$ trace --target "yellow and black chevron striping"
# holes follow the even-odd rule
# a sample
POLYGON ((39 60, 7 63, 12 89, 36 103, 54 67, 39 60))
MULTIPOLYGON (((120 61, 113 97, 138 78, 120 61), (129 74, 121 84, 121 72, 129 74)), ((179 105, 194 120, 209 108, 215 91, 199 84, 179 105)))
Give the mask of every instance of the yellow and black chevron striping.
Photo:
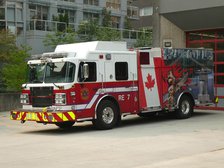
POLYGON ((75 121, 76 118, 75 113, 71 111, 67 112, 25 112, 15 111, 11 111, 10 119, 13 120, 30 121, 44 122, 49 123, 63 122, 68 121, 75 121))

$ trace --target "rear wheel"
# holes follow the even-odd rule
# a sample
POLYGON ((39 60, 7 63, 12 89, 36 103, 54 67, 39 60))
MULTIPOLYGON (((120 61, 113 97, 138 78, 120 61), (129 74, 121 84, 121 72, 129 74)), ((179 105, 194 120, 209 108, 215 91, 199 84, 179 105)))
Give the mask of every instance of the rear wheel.
POLYGON ((182 96, 180 100, 178 109, 176 111, 176 117, 179 119, 185 119, 191 117, 191 116, 193 112, 193 102, 191 98, 189 96, 185 95, 183 96, 182 96))
POLYGON ((94 121, 93 119, 93 124, 97 129, 101 129, 103 130, 107 129, 111 129, 116 125, 117 125, 120 120, 120 117, 117 106, 112 102, 108 100, 103 100, 99 105, 97 109, 97 117, 94 121))
POLYGON ((55 125, 62 129, 67 129, 71 128, 74 124, 76 122, 68 121, 67 122, 63 122, 55 123, 55 125))

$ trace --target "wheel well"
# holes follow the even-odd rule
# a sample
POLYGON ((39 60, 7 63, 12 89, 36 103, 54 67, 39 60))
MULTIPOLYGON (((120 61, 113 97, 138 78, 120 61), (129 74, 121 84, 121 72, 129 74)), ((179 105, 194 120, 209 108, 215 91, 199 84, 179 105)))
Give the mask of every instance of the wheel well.
POLYGON ((95 108, 95 112, 96 111, 100 103, 105 100, 108 100, 115 104, 115 106, 116 106, 119 113, 120 113, 120 109, 119 105, 117 101, 114 97, 108 95, 100 99, 95 108))
POLYGON ((192 94, 191 94, 187 92, 186 92, 184 93, 183 93, 178 97, 177 104, 179 106, 180 99, 184 96, 186 96, 190 98, 193 104, 193 106, 195 106, 195 102, 193 97, 192 94))

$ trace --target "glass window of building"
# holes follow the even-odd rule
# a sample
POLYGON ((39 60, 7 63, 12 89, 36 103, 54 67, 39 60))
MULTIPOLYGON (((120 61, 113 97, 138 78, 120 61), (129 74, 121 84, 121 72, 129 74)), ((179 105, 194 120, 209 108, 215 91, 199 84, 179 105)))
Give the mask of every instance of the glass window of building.
POLYGON ((153 15, 153 7, 147 7, 140 9, 140 16, 149 16, 153 15))
POLYGON ((106 3, 106 8, 109 9, 120 11, 121 7, 121 5, 120 0, 107 0, 106 3))
POLYGON ((18 2, 17 1, 16 8, 16 18, 18 22, 22 22, 23 20, 23 4, 18 2))
POLYGON ((7 1, 7 7, 10 8, 15 8, 16 4, 16 2, 13 2, 7 1))
POLYGON ((5 20, 5 8, 0 8, 0 20, 5 20))
POLYGON ((17 19, 18 22, 22 22, 23 20, 23 13, 22 9, 17 9, 17 15, 16 13, 17 19))
POLYGON ((7 13, 7 21, 15 22, 15 12, 16 2, 9 2, 8 0, 7 5, 7 11, 6 9, 7 13))
POLYGON ((8 8, 7 11, 7 19, 8 21, 12 21, 15 22, 15 8, 8 8))
POLYGON ((130 18, 138 19, 139 18, 138 15, 139 11, 138 7, 136 7, 130 6, 129 8, 128 6, 127 12, 127 16, 130 18))
POLYGON ((29 5, 30 15, 30 19, 35 19, 44 20, 48 20, 48 7, 39 5, 31 4, 29 5))
POLYGON ((67 13, 68 14, 68 18, 70 23, 74 23, 75 21, 75 12, 76 11, 67 9, 59 8, 58 11, 58 15, 62 14, 63 15, 67 13))
POLYGON ((62 0, 60 1, 72 2, 73 2, 74 4, 75 0, 62 0))
POLYGON ((111 23, 113 28, 119 28, 120 26, 120 17, 112 16, 111 19, 112 23, 111 23))
POLYGON ((95 13, 85 12, 83 14, 83 20, 97 20, 99 18, 99 14, 95 13))
POLYGON ((44 20, 48 20, 48 7, 46 6, 34 4, 30 4, 29 7, 30 13, 29 11, 30 15, 31 16, 29 16, 31 20, 30 25, 30 29, 42 30, 46 30, 47 24, 46 26, 46 21, 44 20))
POLYGON ((4 0, 0 0, 0 6, 5 6, 5 1, 4 0))
POLYGON ((6 24, 5 21, 0 21, 0 29, 5 29, 6 28, 6 24))
POLYGON ((84 4, 89 5, 99 6, 99 0, 84 0, 84 4))

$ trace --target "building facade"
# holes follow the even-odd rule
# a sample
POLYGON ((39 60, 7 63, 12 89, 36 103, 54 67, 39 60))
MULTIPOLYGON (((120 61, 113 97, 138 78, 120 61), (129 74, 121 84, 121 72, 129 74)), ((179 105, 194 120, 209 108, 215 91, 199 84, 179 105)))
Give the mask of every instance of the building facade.
POLYGON ((136 1, 132 1, 131 6, 133 6, 133 9, 135 9, 135 12, 137 16, 136 19, 132 19, 132 25, 134 29, 138 29, 147 28, 151 29, 152 28, 153 16, 154 11, 153 13, 154 8, 153 7, 154 5, 154 1, 152 0, 134 0, 136 1))
POLYGON ((160 0, 156 2, 156 0, 151 0, 154 2, 153 5, 154 10, 153 17, 154 21, 152 21, 153 25, 153 47, 162 47, 185 48, 183 47, 192 48, 206 48, 213 49, 214 53, 214 72, 215 94, 219 99, 219 103, 214 108, 224 110, 224 16, 223 18, 224 10, 224 1, 216 0, 211 1, 199 0, 160 0))
POLYGON ((219 103, 214 108, 224 110, 224 16, 223 18, 224 10, 224 1, 216 0, 209 1, 205 0, 139 0, 132 3, 139 8, 139 12, 144 11, 144 9, 148 9, 148 13, 150 13, 150 16, 143 16, 139 14, 140 19, 133 22, 133 25, 139 26, 137 25, 152 27, 153 31, 153 47, 162 47, 185 48, 206 48, 213 49, 214 53, 214 72, 215 94, 219 99, 219 103), (144 22, 143 24, 140 22, 144 22))
POLYGON ((134 19, 136 14, 132 12, 132 7, 128 4, 131 4, 132 0, 2 0, 0 3, 0 29, 4 28, 8 29, 16 35, 18 44, 26 44, 32 47, 32 54, 36 54, 52 50, 52 49, 44 46, 42 41, 45 37, 47 33, 55 31, 61 26, 67 26, 67 23, 60 23, 56 18, 61 14, 68 14, 69 22, 69 26, 75 31, 80 23, 86 20, 97 19, 99 23, 97 24, 101 25, 102 21, 102 10, 105 8, 111 12, 112 20, 111 24, 113 28, 120 29, 124 28, 125 17, 128 15, 130 19, 134 19))
POLYGON ((219 99, 219 103, 216 105, 215 109, 224 109, 224 16, 223 18, 224 10, 224 1, 218 0, 206 1, 208 0, 142 0, 138 0, 131 3, 139 8, 139 19, 133 22, 133 26, 138 27, 140 26, 145 27, 152 27, 153 31, 153 47, 162 47, 185 48, 185 47, 192 48, 206 48, 213 49, 214 53, 214 72, 215 94, 219 99), (144 11, 149 15, 144 17, 144 11))

